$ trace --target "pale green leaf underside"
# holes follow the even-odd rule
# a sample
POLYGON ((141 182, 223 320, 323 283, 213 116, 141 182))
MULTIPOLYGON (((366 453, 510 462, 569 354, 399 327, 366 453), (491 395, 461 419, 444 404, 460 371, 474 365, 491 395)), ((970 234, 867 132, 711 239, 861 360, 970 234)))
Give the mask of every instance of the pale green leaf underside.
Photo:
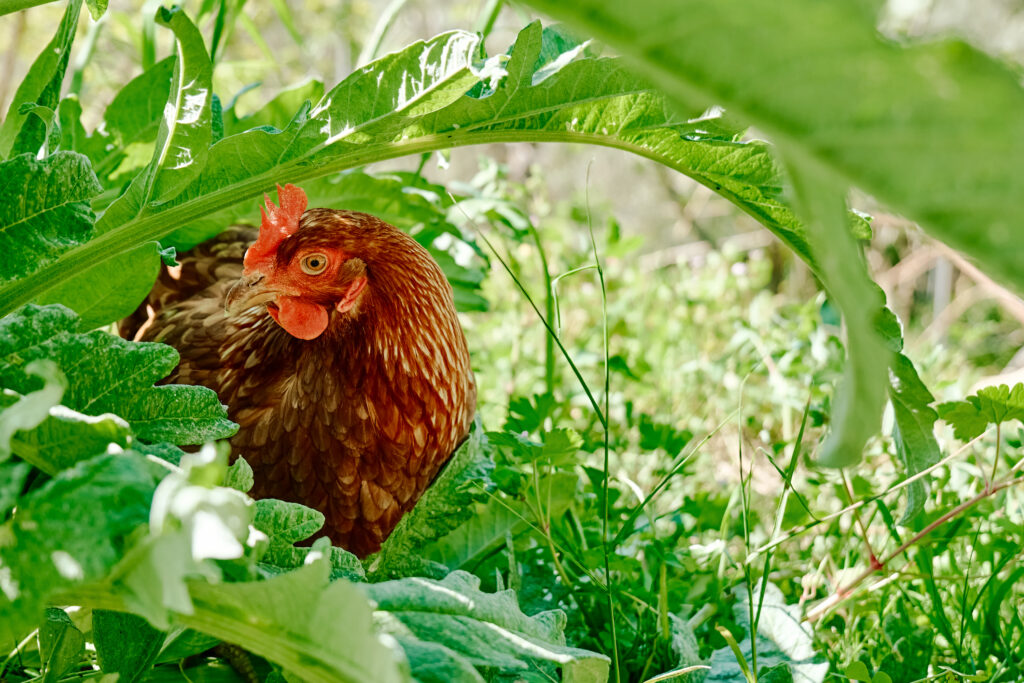
POLYGON ((440 643, 466 661, 483 669, 498 668, 507 676, 552 664, 561 669, 561 680, 603 682, 608 678, 609 659, 603 655, 565 645, 566 615, 558 610, 528 616, 520 610, 514 591, 508 590, 489 594, 479 590, 480 579, 463 571, 454 571, 439 582, 415 577, 372 584, 366 587, 378 609, 400 622, 400 626, 390 619, 384 622, 386 630, 396 634, 440 643))
POLYGON ((1017 74, 962 43, 946 42, 904 47, 883 39, 875 29, 877 3, 747 0, 739 4, 708 0, 692 0, 682 4, 665 0, 643 0, 637 3, 608 3, 601 0, 562 3, 551 0, 528 0, 530 5, 567 21, 618 49, 685 110, 717 103, 777 141, 804 154, 916 221, 935 236, 978 259, 992 274, 1024 291, 1024 276, 1019 266, 1024 254, 1018 228, 1024 221, 1024 172, 1024 94, 1017 74))

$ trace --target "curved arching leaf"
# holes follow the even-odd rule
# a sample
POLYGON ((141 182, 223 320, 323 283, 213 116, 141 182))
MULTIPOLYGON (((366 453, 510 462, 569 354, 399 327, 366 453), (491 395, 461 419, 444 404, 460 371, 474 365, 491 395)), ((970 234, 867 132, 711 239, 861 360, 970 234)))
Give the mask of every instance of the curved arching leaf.
POLYGON ((104 217, 105 232, 88 244, 71 250, 54 264, 0 290, 0 314, 36 298, 53 285, 149 241, 161 239, 178 228, 271 190, 276 183, 302 182, 377 161, 463 145, 518 141, 591 143, 622 149, 659 161, 704 183, 762 222, 806 259, 811 259, 801 227, 781 197, 783 177, 766 143, 746 142, 714 115, 685 120, 619 59, 593 57, 576 48, 547 63, 541 57, 545 38, 539 23, 521 31, 510 53, 479 62, 477 37, 460 31, 445 34, 384 57, 350 75, 314 106, 305 108, 280 128, 262 127, 226 137, 210 147, 208 162, 200 175, 176 197, 148 205, 143 212, 122 222, 104 217))
POLYGON ((62 83, 68 63, 82 4, 82 0, 72 0, 68 5, 54 37, 45 47, 33 63, 14 95, 0 130, 0 158, 26 153, 36 153, 45 139, 45 125, 36 117, 22 111, 22 105, 33 103, 56 110, 62 83))

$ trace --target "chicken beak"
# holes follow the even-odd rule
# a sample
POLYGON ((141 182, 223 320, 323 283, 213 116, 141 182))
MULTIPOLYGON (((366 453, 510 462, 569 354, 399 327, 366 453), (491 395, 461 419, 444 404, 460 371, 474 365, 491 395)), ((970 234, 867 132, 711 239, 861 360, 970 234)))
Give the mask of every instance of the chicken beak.
POLYGON ((256 273, 249 275, 245 275, 230 288, 225 297, 225 311, 230 316, 234 316, 248 309, 274 301, 278 295, 276 291, 266 286, 265 277, 262 273, 256 273))

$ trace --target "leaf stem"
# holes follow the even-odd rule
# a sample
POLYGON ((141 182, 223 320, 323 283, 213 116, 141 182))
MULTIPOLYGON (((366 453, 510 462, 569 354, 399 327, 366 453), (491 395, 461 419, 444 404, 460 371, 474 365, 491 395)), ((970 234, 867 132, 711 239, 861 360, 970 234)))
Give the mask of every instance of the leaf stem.
POLYGON ((361 50, 357 60, 356 68, 361 68, 376 58, 387 32, 393 24, 397 15, 409 0, 392 0, 385 8, 378 19, 371 34, 361 50))
POLYGON ((995 426, 996 445, 995 446, 995 455, 991 473, 989 477, 989 482, 994 482, 999 463, 1001 442, 1001 422, 997 422, 995 426))
MULTIPOLYGON (((203 599, 193 594, 192 599, 194 609, 192 614, 174 613, 175 623, 242 646, 302 676, 303 680, 324 683, 335 683, 339 680, 356 682, 366 680, 366 673, 354 660, 352 670, 345 672, 339 671, 331 664, 323 661, 314 648, 305 646, 305 642, 299 638, 270 637, 258 622, 248 623, 225 614, 215 605, 204 604, 203 599)), ((131 612, 123 599, 110 588, 102 585, 80 586, 54 597, 55 604, 77 605, 123 612, 131 612)))
POLYGON ((491 33, 503 6, 505 0, 487 0, 480 14, 476 29, 476 32, 485 38, 491 33))

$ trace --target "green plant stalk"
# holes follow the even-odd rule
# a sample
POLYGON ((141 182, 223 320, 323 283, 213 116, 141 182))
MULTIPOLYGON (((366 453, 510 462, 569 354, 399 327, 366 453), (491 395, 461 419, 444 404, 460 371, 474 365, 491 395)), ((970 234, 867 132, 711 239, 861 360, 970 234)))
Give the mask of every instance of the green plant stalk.
POLYGON ((276 59, 274 51, 266 41, 255 23, 244 12, 240 12, 237 17, 238 22, 255 45, 257 45, 271 63, 276 59))
POLYGON ((686 455, 681 457, 678 462, 674 464, 668 472, 643 500, 640 506, 634 509, 612 542, 613 547, 617 547, 625 538, 632 529, 632 525, 646 507, 668 484, 671 480, 682 468, 714 435, 718 433, 735 414, 735 412, 727 416, 712 430, 695 445, 686 455))
POLYGON ((962 664, 964 639, 966 635, 966 626, 968 614, 967 609, 967 604, 968 592, 971 576, 971 571, 975 557, 975 550, 981 529, 986 520, 983 518, 978 525, 975 531, 970 547, 967 567, 964 573, 961 598, 960 613, 961 618, 959 631, 960 635, 956 647, 956 653, 958 664, 962 664))
MULTIPOLYGON (((538 251, 545 288, 545 311, 546 319, 550 322, 555 320, 555 294, 544 247, 537 230, 532 221, 528 221, 528 228, 538 251)), ((555 387, 555 344, 553 339, 549 334, 545 334, 545 382, 546 392, 553 395, 555 387)))
MULTIPOLYGON (((753 475, 753 465, 752 461, 746 480, 743 473, 743 413, 742 408, 743 394, 747 381, 751 375, 747 374, 740 385, 736 415, 737 419, 737 447, 743 527, 743 535, 745 552, 749 555, 751 551, 750 544, 750 528, 749 515, 750 511, 749 492, 748 488, 753 475)), ((751 661, 752 675, 748 672, 748 677, 755 681, 757 677, 757 631, 766 584, 763 576, 756 613, 754 606, 753 585, 750 562, 743 562, 744 580, 747 588, 748 604, 748 617, 751 628, 751 661)))
POLYGON ((568 552, 555 541, 554 537, 545 534, 545 530, 538 526, 531 520, 525 517, 501 498, 486 489, 479 489, 492 500, 503 507, 531 530, 547 540, 556 551, 561 553, 575 564, 578 571, 587 576, 594 585, 602 591, 606 590, 606 586, 601 576, 593 572, 585 565, 568 552))
POLYGON ((994 460, 989 480, 991 482, 995 481, 996 474, 999 464, 1001 441, 1001 422, 995 424, 996 440, 994 460))
POLYGON ((560 131, 490 131, 480 134, 468 128, 437 135, 423 136, 412 141, 373 146, 333 157, 328 162, 310 163, 308 159, 296 160, 191 201, 155 214, 147 211, 128 222, 98 236, 86 244, 68 251, 44 269, 0 288, 0 317, 35 299, 53 286, 150 241, 159 241, 182 226, 250 198, 257 198, 273 189, 277 183, 299 183, 384 160, 477 144, 523 142, 560 142, 593 144, 627 151, 666 165, 709 187, 763 224, 771 225, 770 217, 726 190, 713 180, 687 168, 674 166, 646 149, 597 134, 579 134, 560 131))
POLYGON ((610 364, 607 300, 607 290, 602 266, 597 247, 590 214, 589 189, 589 181, 590 165, 588 165, 586 184, 586 200, 588 216, 588 226, 595 265, 599 279, 602 307, 602 326, 604 373, 604 400, 603 443, 603 502, 602 525, 602 550, 607 586, 607 599, 613 650, 613 660, 616 683, 621 681, 617 633, 614 609, 615 605, 609 557, 610 553, 608 532, 610 509, 609 497, 610 477, 609 461, 610 451, 610 364))
POLYGON ((356 63, 357 68, 361 68, 376 58, 381 47, 384 37, 394 22, 402 8, 407 4, 408 0, 392 0, 385 8, 378 19, 371 34, 361 50, 356 63))
POLYGON ((475 31, 485 38, 491 33, 502 8, 503 4, 503 0, 488 0, 483 8, 480 15, 481 19, 478 23, 475 31))
POLYGON ((542 323, 555 340, 555 342, 563 356, 567 361, 585 393, 602 426, 606 424, 605 417, 599 405, 575 363, 555 331, 541 313, 529 293, 511 269, 508 264, 500 255, 488 238, 477 228, 477 233, 513 280, 520 292, 526 299, 542 323))
MULTIPOLYGON (((861 533, 867 550, 871 565, 877 568, 879 562, 876 554, 870 542, 868 534, 868 530, 861 517, 859 509, 854 509, 852 512, 855 522, 861 533)), ((840 469, 840 475, 848 501, 851 505, 854 501, 854 497, 852 489, 847 478, 845 469, 840 469)))
POLYGON ((574 591, 572 591, 573 583, 565 571, 557 553, 551 532, 550 513, 550 500, 548 507, 542 504, 540 496, 540 479, 536 461, 532 461, 532 471, 537 508, 535 515, 542 530, 557 573, 566 587, 570 588, 570 595, 576 600, 574 591))
MULTIPOLYGON (((748 683, 756 683, 756 678, 752 673, 737 642, 731 633, 723 625, 716 625, 716 629, 726 642, 732 651, 748 683)), ((755 640, 752 636, 752 640, 755 640)))
POLYGON ((142 29, 139 41, 140 61, 143 71, 150 69, 156 62, 156 12, 162 5, 162 0, 146 0, 142 8, 142 29))
POLYGON ((109 15, 105 13, 101 18, 90 24, 82 47, 74 61, 72 77, 69 89, 69 93, 77 94, 81 92, 84 73, 85 68, 91 61, 101 32, 109 15))
POLYGON ((562 279, 580 272, 596 268, 592 263, 587 265, 578 267, 558 275, 550 280, 551 283, 550 288, 554 310, 554 318, 555 322, 554 327, 557 333, 561 333, 561 320, 559 299, 557 288, 562 279))

